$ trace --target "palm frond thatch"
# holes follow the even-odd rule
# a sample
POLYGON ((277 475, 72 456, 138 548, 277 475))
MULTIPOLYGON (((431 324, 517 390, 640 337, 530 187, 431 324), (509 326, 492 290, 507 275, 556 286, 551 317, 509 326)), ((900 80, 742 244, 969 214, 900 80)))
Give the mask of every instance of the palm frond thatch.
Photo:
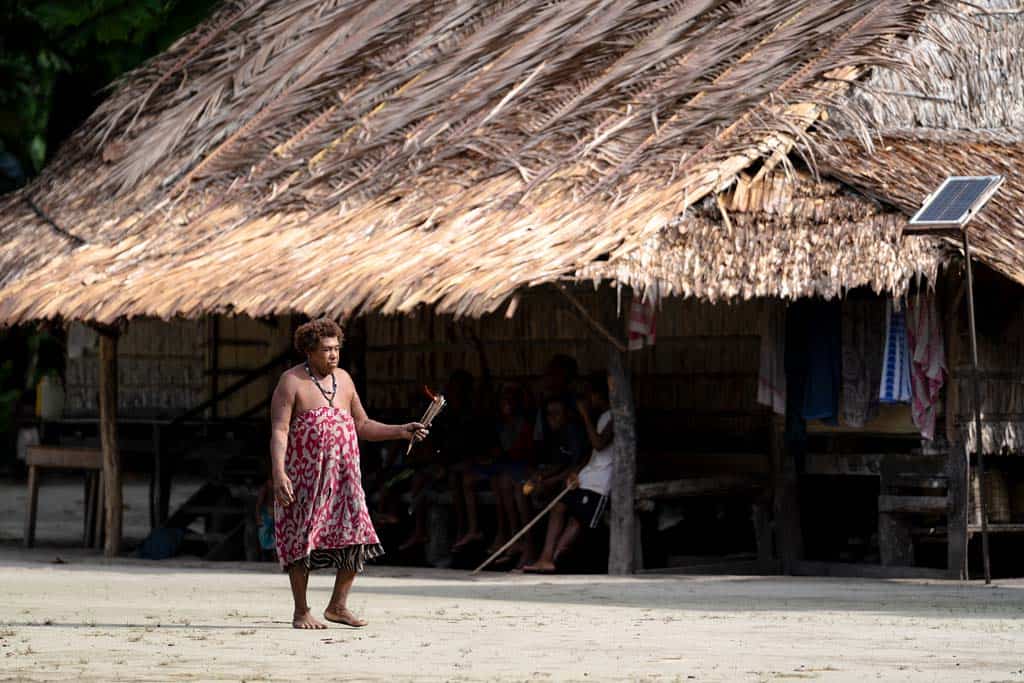
POLYGON ((234 0, 197 31, 125 78, 32 187, 4 201, 0 229, 0 322, 59 316, 109 321, 123 315, 188 316, 227 310, 257 315, 288 311, 340 315, 366 307, 399 312, 430 302, 440 310, 473 315, 495 309, 515 289, 572 275, 598 260, 613 264, 649 241, 700 198, 729 186, 740 172, 766 158, 774 165, 794 146, 814 145, 805 132, 867 67, 893 63, 898 38, 914 32, 931 4, 912 0, 792 0, 582 0, 571 2, 440 0, 379 2, 368 0, 234 0), (78 245, 28 210, 25 198, 31 196, 50 221, 85 242, 78 245))

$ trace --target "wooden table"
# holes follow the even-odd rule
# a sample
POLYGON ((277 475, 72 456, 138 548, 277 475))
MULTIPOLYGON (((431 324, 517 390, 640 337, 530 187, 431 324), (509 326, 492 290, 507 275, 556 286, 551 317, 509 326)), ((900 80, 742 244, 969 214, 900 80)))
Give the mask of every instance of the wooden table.
POLYGON ((52 446, 31 446, 27 449, 26 462, 28 469, 28 490, 24 540, 25 547, 32 547, 34 543, 41 469, 81 470, 86 472, 85 485, 85 508, 83 518, 83 544, 88 547, 99 547, 102 541, 103 482, 102 469, 102 454, 100 449, 88 448, 72 448, 52 446))

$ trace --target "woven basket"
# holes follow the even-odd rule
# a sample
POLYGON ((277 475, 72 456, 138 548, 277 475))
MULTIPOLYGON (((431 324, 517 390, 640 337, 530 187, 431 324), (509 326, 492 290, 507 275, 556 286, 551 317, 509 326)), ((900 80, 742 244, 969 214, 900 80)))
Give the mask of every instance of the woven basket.
MULTIPOLYGON (((1006 523, 1011 521, 1012 517, 1010 503, 1009 487, 1005 473, 999 470, 988 470, 985 475, 986 487, 986 502, 988 513, 988 522, 993 523, 1006 523)), ((980 488, 976 469, 971 469, 970 524, 981 524, 980 503, 980 488)))

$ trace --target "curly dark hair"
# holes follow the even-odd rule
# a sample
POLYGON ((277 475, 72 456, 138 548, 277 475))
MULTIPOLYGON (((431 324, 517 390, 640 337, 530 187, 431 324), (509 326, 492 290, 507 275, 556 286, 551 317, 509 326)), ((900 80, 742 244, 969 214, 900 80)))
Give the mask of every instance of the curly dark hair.
POLYGON ((303 355, 313 352, 317 349, 322 338, 337 337, 340 343, 344 343, 344 333, 341 327, 331 319, 322 318, 304 323, 297 328, 294 334, 294 348, 303 355))

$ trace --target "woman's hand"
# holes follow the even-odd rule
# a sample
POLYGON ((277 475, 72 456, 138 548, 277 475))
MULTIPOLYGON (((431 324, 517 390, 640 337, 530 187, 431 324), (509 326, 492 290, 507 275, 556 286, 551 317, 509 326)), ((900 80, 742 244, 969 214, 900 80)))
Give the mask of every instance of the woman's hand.
POLYGON ((294 494, 292 482, 286 474, 280 473, 274 477, 274 499, 283 507, 287 507, 294 502, 294 494))
POLYGON ((412 422, 400 426, 403 438, 408 440, 417 442, 423 440, 429 435, 429 431, 426 426, 418 422, 412 422))
POLYGON ((578 474, 574 472, 570 472, 566 477, 565 481, 567 488, 574 489, 578 487, 579 483, 578 474))

